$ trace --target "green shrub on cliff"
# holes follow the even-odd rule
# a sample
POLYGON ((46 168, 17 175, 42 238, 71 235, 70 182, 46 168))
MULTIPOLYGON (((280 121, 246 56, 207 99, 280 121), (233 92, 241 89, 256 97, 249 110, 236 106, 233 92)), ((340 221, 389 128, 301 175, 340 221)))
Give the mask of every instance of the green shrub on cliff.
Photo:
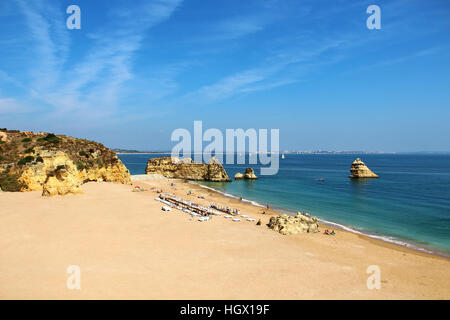
POLYGON ((25 150, 24 153, 35 153, 34 149, 33 148, 29 148, 25 150))
POLYGON ((24 140, 23 138, 21 142, 26 143, 26 142, 30 142, 33 141, 29 138, 24 138, 24 140))
POLYGON ((48 142, 51 142, 56 143, 60 141, 60 138, 59 138, 55 135, 52 133, 50 133, 48 134, 42 139, 48 142))
POLYGON ((88 158, 89 156, 86 152, 82 151, 81 150, 78 154, 81 156, 88 158))
POLYGON ((2 191, 16 192, 20 191, 25 185, 22 183, 18 181, 19 175, 15 174, 11 174, 9 173, 9 169, 7 169, 1 173, 0 174, 0 187, 2 191))
POLYGON ((21 159, 16 163, 19 165, 23 165, 27 163, 29 163, 33 161, 34 161, 34 157, 32 156, 27 156, 21 159))
POLYGON ((76 166, 78 170, 82 170, 85 169, 85 165, 82 163, 84 162, 78 161, 76 162, 76 166))
POLYGON ((95 159, 96 164, 100 167, 103 167, 105 165, 103 161, 99 158, 95 159))

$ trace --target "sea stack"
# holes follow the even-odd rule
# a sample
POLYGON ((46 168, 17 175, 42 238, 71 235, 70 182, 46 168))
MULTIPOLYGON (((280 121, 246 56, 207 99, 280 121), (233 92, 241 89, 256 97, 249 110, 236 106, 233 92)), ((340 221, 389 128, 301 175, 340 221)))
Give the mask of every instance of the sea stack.
POLYGON ((353 179, 360 178, 378 178, 379 176, 370 170, 360 158, 357 158, 352 164, 350 170, 351 174, 349 177, 353 179))
POLYGON ((237 180, 245 178, 244 177, 244 175, 243 174, 238 172, 238 173, 235 174, 234 179, 237 180))
POLYGON ((161 157, 159 158, 153 158, 149 159, 146 169, 146 174, 158 174, 168 178, 176 178, 189 180, 206 181, 227 182, 231 181, 222 165, 215 157, 211 158, 208 162, 208 164, 202 163, 195 163, 192 159, 188 158, 181 159, 177 157, 161 157))
POLYGON ((248 167, 247 169, 246 167, 246 170, 243 175, 244 177, 244 179, 258 179, 258 178, 255 174, 253 169, 248 167))
POLYGON ((253 169, 248 167, 244 173, 245 174, 239 173, 239 172, 235 174, 234 178, 236 179, 234 180, 246 179, 255 180, 253 179, 258 179, 258 178, 255 174, 253 169))

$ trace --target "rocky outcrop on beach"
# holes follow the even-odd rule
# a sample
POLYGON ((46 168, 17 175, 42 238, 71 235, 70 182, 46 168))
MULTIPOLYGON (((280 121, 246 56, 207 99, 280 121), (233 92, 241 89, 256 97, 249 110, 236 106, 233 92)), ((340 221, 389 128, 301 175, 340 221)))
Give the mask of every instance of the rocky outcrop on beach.
POLYGON ((146 174, 159 174, 169 178, 176 178, 189 180, 227 182, 231 181, 222 165, 214 157, 209 160, 207 164, 203 163, 195 163, 192 159, 188 158, 181 159, 177 157, 162 157, 149 159, 146 168, 146 174))
POLYGON ((0 186, 3 191, 42 191, 43 196, 62 195, 70 193, 82 193, 81 184, 91 181, 106 181, 127 184, 131 184, 130 173, 114 152, 99 143, 83 139, 79 139, 67 136, 42 133, 24 132, 13 130, 0 129, 7 134, 8 141, 0 144, 0 186))
POLYGON ((292 234, 307 233, 312 233, 319 232, 319 226, 317 218, 298 213, 296 216, 293 216, 285 214, 280 215, 276 217, 271 217, 268 225, 270 229, 274 230, 284 235, 292 234))
POLYGON ((351 173, 350 178, 378 178, 379 176, 370 170, 360 158, 357 158, 351 165, 350 171, 351 173))

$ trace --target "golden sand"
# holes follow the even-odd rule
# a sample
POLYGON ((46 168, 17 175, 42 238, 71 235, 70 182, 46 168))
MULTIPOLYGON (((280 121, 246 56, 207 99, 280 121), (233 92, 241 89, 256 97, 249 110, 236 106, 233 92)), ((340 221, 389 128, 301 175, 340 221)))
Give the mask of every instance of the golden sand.
POLYGON ((109 183, 90 183, 83 185, 84 194, 50 197, 41 197, 40 192, 16 193, 0 193, 0 299, 329 299, 450 299, 450 264, 448 259, 417 252, 340 230, 332 237, 321 233, 284 236, 265 227, 273 211, 263 216, 262 209, 182 181, 163 179, 134 183, 149 190, 145 192, 131 192, 131 186, 109 183), (233 222, 220 216, 214 216, 210 221, 201 222, 176 209, 166 212, 161 210, 162 204, 154 199, 158 194, 150 188, 158 188, 204 205, 214 202, 240 209, 241 213, 264 222, 260 227, 254 222, 233 222), (69 265, 78 265, 81 271, 81 290, 69 290, 65 284, 70 275, 66 272, 69 265), (377 265, 381 271, 381 289, 368 290, 366 283, 369 276, 366 271, 370 265, 377 265))

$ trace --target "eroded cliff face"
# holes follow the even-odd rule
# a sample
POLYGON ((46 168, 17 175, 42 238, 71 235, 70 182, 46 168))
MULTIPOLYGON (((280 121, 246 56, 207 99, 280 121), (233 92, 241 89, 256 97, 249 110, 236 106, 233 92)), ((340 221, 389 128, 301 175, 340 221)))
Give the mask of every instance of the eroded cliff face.
POLYGON ((49 134, 37 134, 12 131, 8 133, 9 142, 2 144, 1 149, 2 158, 0 162, 0 185, 4 191, 42 191, 43 196, 60 195, 71 193, 82 193, 81 184, 90 181, 106 181, 127 184, 131 184, 130 174, 115 153, 101 144, 86 140, 63 136, 57 136, 49 134))
POLYGON ((350 169, 351 175, 348 177, 353 178, 378 178, 379 176, 370 170, 360 158, 357 158, 352 164, 350 169))
POLYGON ((201 163, 195 163, 190 159, 180 159, 176 157, 161 157, 159 158, 155 158, 149 159, 146 169, 146 174, 159 174, 169 178, 176 178, 190 180, 219 181, 231 181, 222 165, 213 158, 207 164, 201 163))

